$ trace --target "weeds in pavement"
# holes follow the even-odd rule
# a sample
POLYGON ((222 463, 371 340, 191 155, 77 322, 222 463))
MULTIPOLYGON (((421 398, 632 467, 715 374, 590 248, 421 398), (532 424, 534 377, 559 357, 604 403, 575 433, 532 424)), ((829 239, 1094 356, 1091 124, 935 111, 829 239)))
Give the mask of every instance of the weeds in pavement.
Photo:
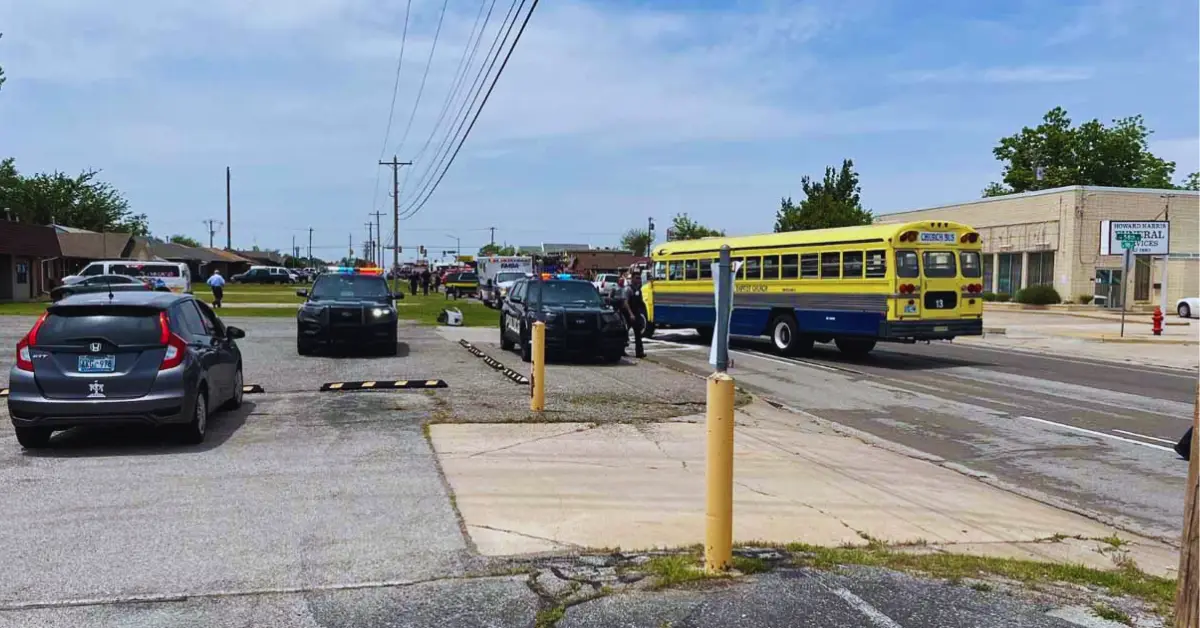
POLYGON ((655 557, 645 564, 644 570, 655 577, 655 588, 665 588, 689 582, 705 579, 709 576, 700 568, 693 555, 671 555, 655 557))
POLYGON ((846 565, 871 566, 927 575, 955 581, 987 575, 993 575, 1028 584, 1043 582, 1066 582, 1103 588, 1112 594, 1135 597, 1147 602, 1162 614, 1169 614, 1174 603, 1175 580, 1145 574, 1134 565, 1128 564, 1117 570, 1107 571, 1076 565, 1048 563, 1025 560, 944 553, 915 554, 882 547, 850 547, 828 548, 796 543, 786 546, 789 551, 802 554, 795 560, 797 565, 828 569, 846 565))
POLYGON ((772 569, 771 563, 761 558, 734 556, 732 559, 732 568, 743 574, 747 575, 766 572, 772 569))
POLYGON ((995 589, 991 584, 984 582, 974 582, 970 584, 970 588, 977 591, 982 592, 989 592, 995 589))
POLYGON ((560 621, 564 618, 566 609, 562 604, 552 607, 539 610, 535 618, 535 628, 552 628, 560 621))
POLYGON ((1100 618, 1121 623, 1128 625, 1133 625, 1131 617, 1126 613, 1122 611, 1104 603, 1099 602, 1092 605, 1092 611, 1100 618))

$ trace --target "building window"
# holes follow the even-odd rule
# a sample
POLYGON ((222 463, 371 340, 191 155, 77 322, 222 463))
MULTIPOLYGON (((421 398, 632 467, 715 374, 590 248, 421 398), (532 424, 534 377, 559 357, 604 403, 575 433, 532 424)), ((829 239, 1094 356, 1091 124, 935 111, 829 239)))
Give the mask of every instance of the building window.
POLYGON ((1028 255, 1029 263, 1028 286, 1044 285, 1053 286, 1054 282, 1054 251, 1044 251, 1046 252, 1030 253, 1028 255))
POLYGON ((982 261, 982 270, 984 291, 989 292, 993 291, 994 259, 993 254, 984 254, 982 261))
POLYGON ((1012 295, 1021 288, 1022 268, 1022 255, 1018 253, 1003 253, 998 255, 997 284, 996 293, 1012 295))
POLYGON ((25 262, 18 262, 15 267, 16 281, 17 284, 25 284, 29 283, 29 265, 25 262))

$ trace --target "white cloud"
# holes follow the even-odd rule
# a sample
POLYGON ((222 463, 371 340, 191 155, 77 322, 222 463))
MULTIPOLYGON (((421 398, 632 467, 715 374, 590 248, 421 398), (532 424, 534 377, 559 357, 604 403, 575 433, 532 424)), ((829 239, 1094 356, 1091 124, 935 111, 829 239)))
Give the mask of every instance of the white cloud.
POLYGON ((970 83, 1000 84, 1009 83, 1059 83, 1083 81, 1092 78, 1095 72, 1093 68, 1085 67, 1027 66, 976 68, 964 66, 955 66, 948 68, 899 72, 892 75, 892 80, 902 83, 970 83))

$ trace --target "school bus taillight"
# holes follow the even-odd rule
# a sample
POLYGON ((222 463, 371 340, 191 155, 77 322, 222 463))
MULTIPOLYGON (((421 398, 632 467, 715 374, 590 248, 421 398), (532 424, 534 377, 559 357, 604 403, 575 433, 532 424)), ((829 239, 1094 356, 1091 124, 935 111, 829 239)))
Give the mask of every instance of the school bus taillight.
POLYGON ((900 293, 905 294, 911 294, 915 292, 916 288, 915 284, 903 284, 898 287, 900 293))
POLYGON ((983 288, 982 284, 969 284, 964 286, 963 287, 964 291, 973 294, 982 292, 983 288))

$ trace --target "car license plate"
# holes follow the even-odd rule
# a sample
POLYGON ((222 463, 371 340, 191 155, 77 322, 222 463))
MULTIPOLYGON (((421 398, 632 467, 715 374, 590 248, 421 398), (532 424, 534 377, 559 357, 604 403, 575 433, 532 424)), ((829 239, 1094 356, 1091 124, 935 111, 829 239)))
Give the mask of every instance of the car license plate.
POLYGON ((936 332, 943 332, 948 331, 948 326, 936 326, 932 329, 936 332))
POLYGON ((82 373, 109 373, 115 371, 115 355, 82 355, 78 357, 78 371, 82 373))

